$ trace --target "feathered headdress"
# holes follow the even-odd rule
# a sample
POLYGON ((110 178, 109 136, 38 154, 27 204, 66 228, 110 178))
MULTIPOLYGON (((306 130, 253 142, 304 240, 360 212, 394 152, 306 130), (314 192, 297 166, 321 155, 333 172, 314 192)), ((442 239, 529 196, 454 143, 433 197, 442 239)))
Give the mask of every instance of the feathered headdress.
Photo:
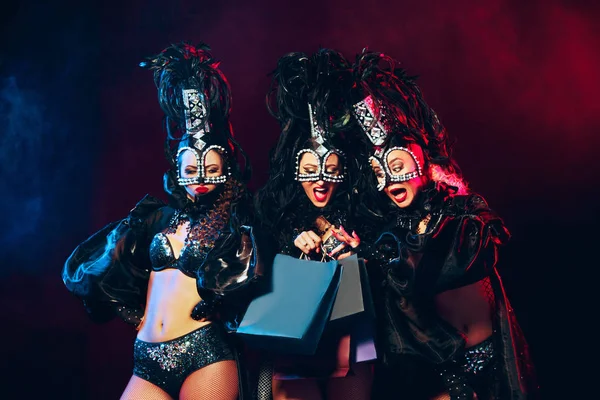
POLYGON ((295 161, 294 178, 299 181, 315 181, 320 180, 340 182, 346 179, 343 172, 333 174, 326 172, 325 163, 330 154, 336 154, 342 161, 345 153, 336 145, 340 141, 339 134, 342 122, 337 119, 343 114, 343 97, 351 78, 350 65, 340 53, 329 49, 321 49, 311 56, 301 53, 290 53, 280 58, 277 67, 273 73, 271 88, 267 96, 267 106, 272 115, 277 118, 282 128, 282 132, 273 156, 275 158, 287 157, 293 154, 295 161), (305 153, 312 153, 319 162, 318 172, 309 174, 302 173, 299 169, 299 161, 305 153))
POLYGON ((458 192, 463 192, 466 188, 460 176, 459 170, 450 153, 451 149, 447 133, 434 111, 425 101, 414 77, 409 77, 404 69, 397 67, 397 62, 386 54, 363 50, 352 67, 355 81, 353 92, 351 109, 356 121, 360 127, 369 146, 369 162, 375 162, 385 172, 386 180, 379 183, 378 190, 393 182, 403 182, 425 174, 435 181, 455 187, 458 192), (393 175, 386 162, 388 154, 395 150, 402 150, 411 155, 416 165, 416 170, 402 175, 393 175), (410 148, 411 143, 417 144, 423 151, 423 156, 415 154, 410 148))
POLYGON ((223 183, 231 173, 238 170, 237 161, 238 152, 244 159, 243 179, 249 178, 250 171, 246 155, 241 147, 234 138, 229 118, 231 107, 231 90, 227 79, 219 69, 219 62, 212 57, 209 46, 203 43, 195 46, 185 43, 170 45, 157 55, 148 58, 139 65, 154 72, 154 81, 158 91, 159 104, 165 114, 165 125, 167 133, 165 152, 168 160, 177 172, 177 180, 180 185, 196 184, 201 182, 212 183, 223 183), (204 177, 204 159, 210 150, 216 150, 225 158, 228 168, 220 177, 204 177), (199 175, 195 178, 182 178, 177 167, 177 158, 185 150, 192 151, 196 156, 199 175))

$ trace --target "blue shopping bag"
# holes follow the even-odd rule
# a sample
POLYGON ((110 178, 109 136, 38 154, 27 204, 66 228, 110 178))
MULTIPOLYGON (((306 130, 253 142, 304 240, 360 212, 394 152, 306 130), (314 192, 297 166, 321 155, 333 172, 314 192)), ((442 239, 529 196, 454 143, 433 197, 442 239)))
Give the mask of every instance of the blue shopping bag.
POLYGON ((246 342, 248 346, 285 354, 311 355, 315 353, 325 326, 330 316, 341 278, 342 267, 337 261, 323 262, 299 259, 279 253, 273 261, 271 290, 267 293, 257 297, 250 304, 236 333, 246 342))

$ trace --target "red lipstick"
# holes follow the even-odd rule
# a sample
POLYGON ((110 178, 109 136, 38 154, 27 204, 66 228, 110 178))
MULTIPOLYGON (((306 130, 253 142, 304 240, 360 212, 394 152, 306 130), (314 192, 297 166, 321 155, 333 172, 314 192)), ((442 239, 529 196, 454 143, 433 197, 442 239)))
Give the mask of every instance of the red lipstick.
POLYGON ((313 189, 313 193, 315 198, 318 202, 324 202, 327 198, 328 188, 319 187, 315 187, 317 188, 313 189))
POLYGON ((199 186, 199 187, 195 189, 195 192, 199 194, 204 194, 208 192, 209 191, 207 187, 205 186, 199 186))

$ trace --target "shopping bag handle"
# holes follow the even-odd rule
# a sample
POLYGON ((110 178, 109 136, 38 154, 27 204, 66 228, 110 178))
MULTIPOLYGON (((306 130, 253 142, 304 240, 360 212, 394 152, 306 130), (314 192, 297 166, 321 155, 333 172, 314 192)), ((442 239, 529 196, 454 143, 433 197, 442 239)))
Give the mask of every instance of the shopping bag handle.
MULTIPOLYGON (((300 254, 299 259, 304 260, 311 260, 307 257, 309 256, 303 252, 301 252, 301 256, 300 254)), ((320 261, 321 262, 326 262, 325 253, 322 253, 322 257, 320 261)))

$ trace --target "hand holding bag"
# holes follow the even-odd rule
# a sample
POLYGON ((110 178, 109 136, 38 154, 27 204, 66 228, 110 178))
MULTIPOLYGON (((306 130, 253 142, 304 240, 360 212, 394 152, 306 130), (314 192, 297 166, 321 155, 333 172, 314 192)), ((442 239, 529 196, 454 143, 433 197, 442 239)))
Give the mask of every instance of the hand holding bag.
POLYGON ((278 253, 273 262, 271 291, 256 298, 251 302, 236 332, 249 346, 286 354, 313 355, 316 350, 325 326, 330 316, 341 278, 342 266, 336 261, 324 262, 298 259, 278 253))
POLYGON ((375 360, 377 356, 374 341, 375 334, 374 311, 370 287, 364 260, 354 255, 338 261, 342 266, 342 274, 339 287, 329 320, 323 333, 315 354, 310 356, 277 357, 274 364, 275 368, 274 378, 278 380, 290 380, 312 378, 326 378, 345 377, 351 370, 352 364, 375 360))

